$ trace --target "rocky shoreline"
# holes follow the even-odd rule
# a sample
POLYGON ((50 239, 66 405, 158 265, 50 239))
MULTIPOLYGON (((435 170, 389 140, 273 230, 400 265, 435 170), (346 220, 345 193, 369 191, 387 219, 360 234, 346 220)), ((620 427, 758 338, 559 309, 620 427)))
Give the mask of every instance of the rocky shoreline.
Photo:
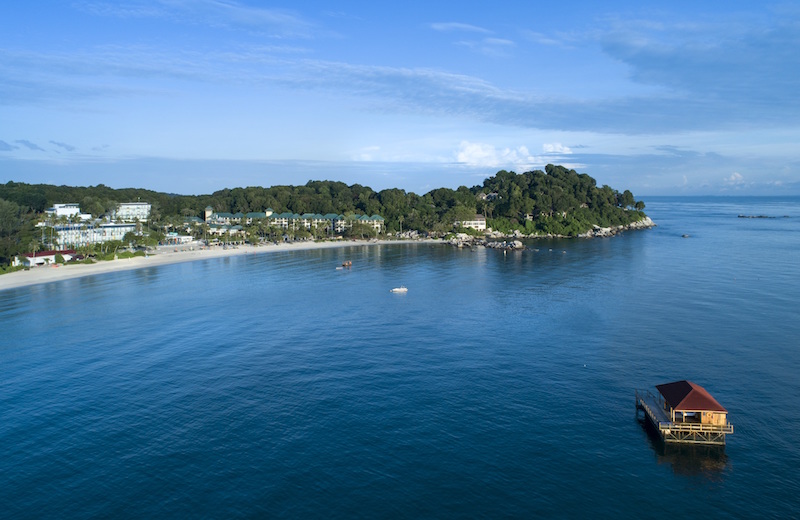
POLYGON ((517 231, 511 235, 506 235, 496 232, 487 233, 483 238, 460 233, 447 242, 451 245, 457 247, 484 247, 493 249, 512 250, 519 250, 527 248, 521 240, 526 239, 584 238, 609 237, 628 230, 648 229, 657 226, 649 216, 641 220, 630 224, 603 228, 595 225, 593 229, 574 237, 554 234, 539 235, 535 234, 526 235, 517 231))

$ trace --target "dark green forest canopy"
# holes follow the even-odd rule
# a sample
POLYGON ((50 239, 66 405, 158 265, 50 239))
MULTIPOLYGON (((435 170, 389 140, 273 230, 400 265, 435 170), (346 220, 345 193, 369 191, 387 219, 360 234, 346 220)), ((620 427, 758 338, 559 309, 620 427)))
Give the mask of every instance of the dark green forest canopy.
POLYGON ((485 215, 489 226, 498 231, 520 230, 527 233, 575 235, 597 226, 625 225, 644 218, 644 203, 636 201, 630 191, 619 192, 607 186, 597 187, 595 179, 562 166, 547 165, 544 171, 536 170, 519 174, 503 170, 484 181, 482 186, 435 189, 423 195, 395 188, 377 192, 365 186, 334 181, 311 181, 301 186, 287 186, 228 188, 206 195, 180 195, 135 188, 114 189, 102 184, 91 187, 79 187, 11 182, 0 184, 0 200, 4 201, 0 218, 8 221, 0 223, 0 238, 6 247, 0 262, 6 260, 15 243, 31 239, 32 222, 47 208, 57 203, 78 202, 83 212, 98 217, 109 213, 118 203, 142 201, 152 204, 150 224, 156 226, 165 221, 194 216, 201 217, 208 206, 217 212, 262 212, 271 208, 274 212, 382 215, 388 232, 411 230, 447 232, 453 229, 454 223, 473 219, 476 214, 485 215))

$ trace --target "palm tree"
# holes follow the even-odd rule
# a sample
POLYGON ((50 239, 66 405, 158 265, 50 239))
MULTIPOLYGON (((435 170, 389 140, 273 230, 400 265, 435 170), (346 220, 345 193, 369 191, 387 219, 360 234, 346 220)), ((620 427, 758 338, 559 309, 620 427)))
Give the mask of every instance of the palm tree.
POLYGON ((35 240, 31 240, 30 247, 32 251, 31 259, 30 259, 29 263, 29 267, 32 267, 32 265, 35 261, 35 256, 36 252, 38 249, 38 241, 35 240))

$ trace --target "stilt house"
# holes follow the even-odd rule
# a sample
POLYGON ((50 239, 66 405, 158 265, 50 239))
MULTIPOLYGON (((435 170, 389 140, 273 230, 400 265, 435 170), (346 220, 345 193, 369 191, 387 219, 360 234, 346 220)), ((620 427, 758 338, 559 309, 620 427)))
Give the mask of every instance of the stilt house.
POLYGON ((655 386, 659 395, 655 395, 649 391, 636 391, 636 401, 637 415, 640 410, 644 417, 658 433, 664 442, 708 444, 724 445, 726 435, 733 433, 733 427, 727 420, 728 411, 721 405, 701 386, 685 380, 655 386))
POLYGON ((701 386, 689 381, 684 380, 655 386, 664 399, 664 410, 671 416, 671 422, 695 423, 722 426, 727 425, 727 410, 721 405, 701 386))

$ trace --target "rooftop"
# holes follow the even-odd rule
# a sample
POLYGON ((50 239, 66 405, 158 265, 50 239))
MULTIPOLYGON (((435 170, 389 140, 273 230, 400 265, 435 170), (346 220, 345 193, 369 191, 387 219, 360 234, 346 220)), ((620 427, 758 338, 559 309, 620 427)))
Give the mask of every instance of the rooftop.
POLYGON ((721 405, 701 386, 689 381, 684 380, 655 386, 672 409, 680 411, 711 411, 727 413, 727 410, 721 405))

